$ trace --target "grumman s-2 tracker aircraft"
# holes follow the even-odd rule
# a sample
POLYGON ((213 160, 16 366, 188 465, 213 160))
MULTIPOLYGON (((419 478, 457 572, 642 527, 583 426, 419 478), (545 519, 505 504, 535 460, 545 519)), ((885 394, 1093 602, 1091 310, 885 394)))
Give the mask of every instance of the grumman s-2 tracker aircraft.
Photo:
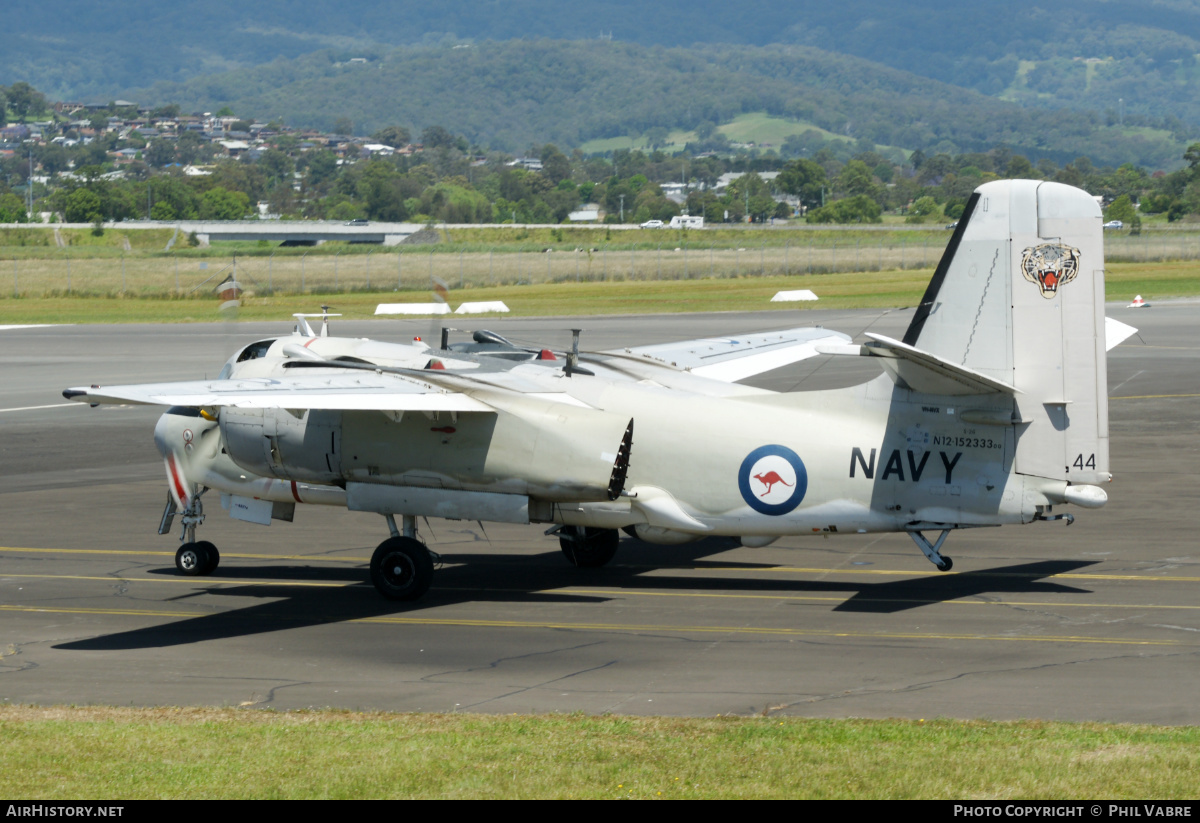
POLYGON ((1015 180, 988 183, 974 192, 902 341, 870 333, 860 346, 842 335, 812 328, 582 354, 528 349, 486 332, 476 332, 473 343, 431 348, 315 334, 302 315, 294 334, 250 344, 230 358, 217 380, 67 389, 65 397, 92 404, 154 403, 169 407, 155 428, 155 442, 165 458, 170 495, 159 533, 181 512, 183 533, 175 564, 185 574, 209 574, 219 563, 216 546, 196 539, 204 495, 215 489, 232 517, 268 526, 272 519, 292 520, 297 502, 382 514, 391 532, 371 558, 370 577, 384 598, 415 601, 430 587, 435 565, 416 528, 418 516, 550 525, 569 561, 578 566, 601 566, 614 557, 621 529, 649 542, 675 544, 719 534, 758 548, 786 535, 905 532, 941 571, 952 567, 940 550, 951 530, 1073 518, 1057 510, 1065 504, 1091 509, 1105 505, 1109 469, 1102 219, 1096 200, 1081 190, 1050 182, 1015 180), (878 358, 885 374, 853 389, 779 394, 733 382, 820 353, 878 358))

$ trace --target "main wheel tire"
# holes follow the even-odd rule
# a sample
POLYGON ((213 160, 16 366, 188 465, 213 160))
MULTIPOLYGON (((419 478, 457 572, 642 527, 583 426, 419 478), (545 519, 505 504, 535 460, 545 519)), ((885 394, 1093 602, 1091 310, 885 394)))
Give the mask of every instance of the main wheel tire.
POLYGON ((423 544, 413 538, 403 537, 393 537, 386 540, 377 547, 371 560, 370 571, 372 583, 383 597, 396 601, 413 601, 423 596, 431 585, 434 568, 429 551, 423 544))
POLYGON ((178 570, 182 573, 189 576, 198 576, 206 573, 205 570, 209 561, 209 555, 204 541, 193 543, 186 543, 180 546, 175 555, 175 563, 178 570))
POLYGON ((208 575, 214 572, 218 566, 220 561, 220 554, 216 546, 212 543, 208 541, 197 541, 196 546, 203 548, 207 556, 207 561, 200 575, 208 575))
POLYGON ((619 545, 619 534, 617 530, 574 526, 566 526, 559 533, 560 547, 564 555, 571 564, 583 568, 597 568, 603 566, 613 559, 619 545))

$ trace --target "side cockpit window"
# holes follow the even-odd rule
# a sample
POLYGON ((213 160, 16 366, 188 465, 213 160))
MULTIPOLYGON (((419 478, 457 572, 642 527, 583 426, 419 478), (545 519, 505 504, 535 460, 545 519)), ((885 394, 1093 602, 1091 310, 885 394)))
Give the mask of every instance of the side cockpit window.
POLYGON ((242 362, 259 358, 266 355, 270 347, 275 341, 275 339, 267 339, 249 345, 244 348, 238 356, 236 362, 242 362))

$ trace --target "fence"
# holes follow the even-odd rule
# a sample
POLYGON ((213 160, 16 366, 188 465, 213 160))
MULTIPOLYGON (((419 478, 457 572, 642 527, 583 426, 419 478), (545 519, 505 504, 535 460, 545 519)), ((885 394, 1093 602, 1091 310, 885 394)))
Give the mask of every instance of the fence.
MULTIPOLYGON (((10 276, 12 289, 0 288, 1 296, 38 296, 59 295, 208 296, 229 277, 251 293, 333 293, 347 291, 425 291, 435 276, 458 288, 521 284, 787 275, 928 268, 936 264, 949 237, 910 242, 882 237, 877 242, 858 240, 748 245, 738 248, 721 248, 691 243, 677 247, 668 243, 653 249, 603 246, 583 249, 499 247, 485 251, 462 251, 432 246, 364 253, 292 253, 227 257, 131 253, 118 257, 87 256, 68 247, 58 256, 0 258, 0 283, 10 276)), ((1105 237, 1109 261, 1200 259, 1200 235, 1155 234, 1105 237)))

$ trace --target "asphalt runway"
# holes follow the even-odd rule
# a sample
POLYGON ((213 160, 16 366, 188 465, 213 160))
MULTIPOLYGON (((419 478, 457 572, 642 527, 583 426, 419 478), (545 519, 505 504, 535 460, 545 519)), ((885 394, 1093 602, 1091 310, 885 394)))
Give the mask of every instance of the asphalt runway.
MULTIPOLYGON (((173 568, 177 537, 155 534, 166 493, 162 464, 151 440, 158 409, 63 406, 64 386, 211 377, 239 344, 290 330, 288 324, 0 328, 0 699, 13 703, 236 706, 444 711, 901 717, 1036 718, 1200 724, 1200 555, 1195 544, 1200 512, 1196 465, 1200 450, 1200 303, 1169 303, 1138 311, 1110 306, 1108 314, 1141 330, 1109 356, 1113 472, 1106 509, 1076 512, 1077 521, 955 533, 946 543, 955 571, 939 574, 903 534, 786 538, 765 549, 747 549, 720 538, 680 547, 656 547, 625 538, 613 564, 599 570, 573 569, 540 527, 433 521, 421 533, 445 561, 427 598, 414 606, 387 603, 366 582, 368 557, 387 531, 379 516, 302 506, 293 522, 264 527, 233 521, 212 501, 201 534, 221 547, 223 564, 212 578, 182 578, 173 568)), ((572 325, 584 326, 583 346, 592 349, 816 323, 860 336, 866 329, 900 337, 912 313, 805 311, 680 316, 449 321, 523 340, 565 348, 572 325)), ((866 358, 819 358, 762 377, 756 383, 781 391, 855 384, 875 372, 866 358)), ((402 340, 429 333, 429 321, 334 321, 334 333, 402 340)))

